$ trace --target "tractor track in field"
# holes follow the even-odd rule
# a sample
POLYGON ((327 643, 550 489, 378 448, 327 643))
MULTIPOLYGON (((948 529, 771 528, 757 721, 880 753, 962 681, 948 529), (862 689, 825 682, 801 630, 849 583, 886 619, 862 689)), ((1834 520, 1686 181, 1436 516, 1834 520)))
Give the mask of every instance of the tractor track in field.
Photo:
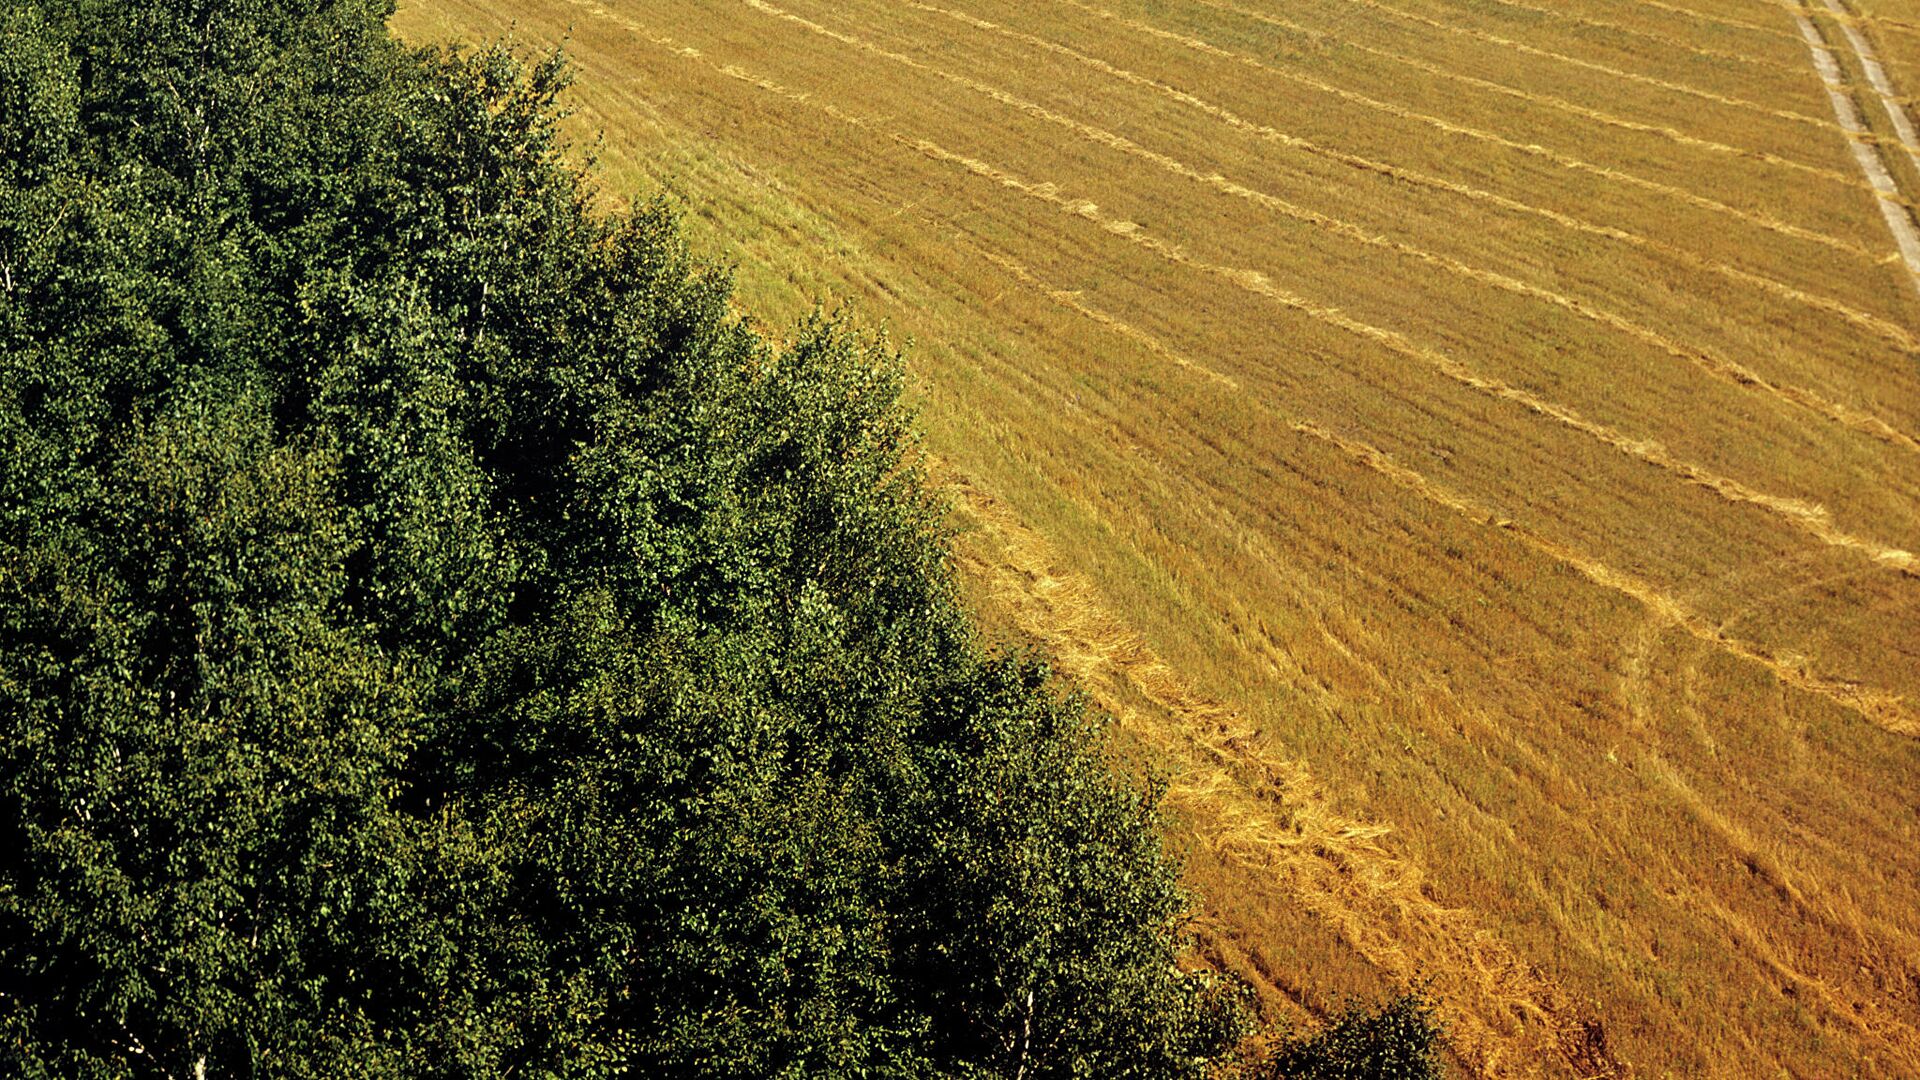
POLYGON ((1916 134, 1912 120, 1878 55, 1858 29, 1857 20, 1841 0, 1821 0, 1825 9, 1832 15, 1849 44, 1896 134, 1897 145, 1916 162, 1920 162, 1920 134, 1916 134))
MULTIPOLYGON (((1597 236, 1656 253, 1697 271, 1715 274, 1792 302, 1839 316, 1907 351, 1920 350, 1920 337, 1898 323, 1858 309, 1832 297, 1811 293, 1776 279, 1727 265, 1616 226, 1593 223, 1568 214, 1409 168, 1346 152, 1243 118, 1225 108, 1174 87, 1064 46, 960 13, 917 2, 909 6, 935 11, 1007 34, 1070 57, 1120 79, 1151 88, 1213 116, 1232 127, 1301 152, 1413 185, 1438 190, 1551 222, 1570 231, 1597 236)), ((1803 403, 1848 426, 1872 427, 1875 437, 1911 448, 1920 448, 1914 439, 1851 407, 1818 400, 1815 395, 1805 394, 1803 403)), ((1864 189, 1864 182, 1849 180, 1850 185, 1864 189)), ((1787 392, 1801 397, 1802 393, 1786 387, 1787 392)))
MULTIPOLYGON (((1631 735, 1645 764, 1652 763, 1652 775, 1675 796, 1673 801, 1722 842, 1729 854, 1743 863, 1805 924, 1816 925, 1833 938, 1853 941, 1859 951, 1849 959, 1819 971, 1776 944, 1705 889, 1689 887, 1690 903, 1722 926, 1728 938, 1778 990, 1818 1004, 1834 1023, 1850 1028, 1863 1040, 1896 1052, 1902 1041, 1911 1044, 1920 1031, 1853 974, 1858 960, 1915 954, 1920 938, 1892 923, 1861 911, 1844 889, 1835 890, 1814 876, 1800 877, 1768 856, 1751 832, 1727 816, 1664 761, 1653 727, 1656 704, 1651 667, 1655 646, 1671 625, 1651 610, 1627 640, 1618 691, 1632 721, 1631 735)), ((1871 574, 1867 567, 1819 573, 1817 552, 1803 552, 1764 563, 1742 567, 1696 592, 1696 600, 1718 595, 1734 595, 1753 582, 1769 582, 1767 592, 1714 619, 1714 631, 1725 637, 1757 610, 1790 604, 1804 592, 1871 574)), ((1713 651, 1696 634, 1689 656, 1676 647, 1671 673, 1682 708, 1702 724, 1691 703, 1702 674, 1701 657, 1713 651)))
MULTIPOLYGON (((1902 203, 1906 198, 1883 155, 1883 142, 1871 134, 1835 49, 1813 20, 1811 12, 1801 0, 1783 0, 1806 45, 1815 69, 1825 86, 1833 111, 1855 160, 1869 184, 1880 197, 1875 199, 1914 287, 1920 290, 1920 230, 1911 211, 1902 203)), ((1920 152, 1911 126, 1870 46, 1850 27, 1843 27, 1860 64, 1867 72, 1908 153, 1920 152)), ((1831 0, 1828 7, 1845 11, 1831 0)))
POLYGON ((1440 32, 1493 44, 1507 50, 1596 73, 1618 80, 1647 86, 1709 103, 1820 129, 1833 129, 1839 126, 1833 121, 1745 99, 1733 97, 1688 84, 1630 71, 1537 47, 1514 39, 1467 27, 1457 26, 1391 5, 1380 0, 1345 0, 1350 4, 1440 32))
MULTIPOLYGON (((1788 237, 1820 245, 1875 265, 1884 260, 1886 253, 1873 251, 1854 241, 1730 205, 1686 189, 1599 164, 1543 146, 1525 142, 1383 101, 1196 38, 1109 11, 1085 0, 1059 0, 1065 4, 1141 34, 1167 40, 1188 49, 1229 61, 1328 95, 1355 106, 1433 128, 1447 135, 1485 142, 1513 152, 1543 160, 1559 168, 1642 190, 1788 237)), ((1237 10, 1211 0, 1195 0, 1202 5, 1228 11, 1237 10)))
MULTIPOLYGON (((1639 6, 1665 11, 1711 25, 1715 25, 1793 41, 1797 43, 1803 42, 1801 35, 1794 31, 1708 13, 1659 0, 1626 0, 1639 6)), ((1874 26, 1911 34, 1920 33, 1920 23, 1913 22, 1883 15, 1869 15, 1853 12, 1843 6, 1833 11, 1815 11, 1821 18, 1841 24, 1857 26, 1874 26)), ((1756 0, 1772 8, 1779 0, 1756 0)))
POLYGON ((1334 444, 1388 479, 1468 518, 1495 526, 1513 534, 1521 543, 1573 569, 1600 586, 1639 601, 1659 624, 1678 628, 1710 646, 1764 668, 1783 684, 1827 700, 1894 734, 1920 738, 1920 723, 1902 697, 1848 680, 1816 673, 1805 659, 1781 657, 1761 645, 1730 636, 1712 622, 1653 586, 1516 522, 1499 518, 1492 510, 1400 464, 1384 451, 1310 423, 1297 423, 1296 430, 1334 444))
POLYGON ((1534 92, 1451 70, 1438 64, 1375 46, 1354 38, 1316 30, 1274 15, 1248 9, 1222 0, 1196 0, 1202 5, 1280 29, 1328 42, 1405 67, 1531 106, 1540 106, 1607 127, 1655 136, 1692 149, 1758 162, 1811 176, 1845 187, 1871 190, 1853 175, 1840 170, 1787 158, 1765 151, 1728 144, 1687 133, 1671 126, 1626 118, 1548 94, 1534 92))

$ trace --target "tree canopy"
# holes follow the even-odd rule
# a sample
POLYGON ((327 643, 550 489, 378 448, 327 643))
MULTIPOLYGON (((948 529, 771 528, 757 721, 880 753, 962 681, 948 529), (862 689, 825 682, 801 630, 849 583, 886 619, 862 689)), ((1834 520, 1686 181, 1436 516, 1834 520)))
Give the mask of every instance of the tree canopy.
POLYGON ((0 1072, 38 1077, 243 1075, 1192 1076, 1234 1043, 1242 1023, 1231 993, 1176 966, 1185 901, 1156 827, 1153 793, 1120 778, 1103 756, 1097 720, 1030 659, 984 651, 956 601, 937 503, 918 468, 897 354, 883 338, 822 314, 769 341, 730 311, 728 274, 692 256, 664 204, 617 217, 596 212, 556 133, 563 62, 399 47, 371 0, 0 0, 0 1072))

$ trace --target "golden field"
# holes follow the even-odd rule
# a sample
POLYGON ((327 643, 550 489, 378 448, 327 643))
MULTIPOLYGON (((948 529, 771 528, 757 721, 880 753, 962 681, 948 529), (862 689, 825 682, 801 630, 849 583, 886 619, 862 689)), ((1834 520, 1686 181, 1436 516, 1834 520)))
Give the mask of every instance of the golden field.
POLYGON ((402 0, 394 25, 412 42, 514 38, 530 49, 565 42, 580 78, 570 97, 610 201, 673 192, 703 250, 736 263, 742 306, 776 331, 815 302, 846 303, 910 344, 910 362, 937 471, 955 490, 963 571, 988 626, 1040 642, 1117 717, 1130 754, 1158 768, 1200 905, 1200 958, 1252 981, 1270 1014, 1305 1020, 1424 981, 1440 1000, 1463 1076, 1920 1076, 1920 555, 1920 288, 1889 222, 1911 221, 1920 167, 1853 42, 1865 43, 1894 87, 1920 89, 1920 4, 1898 0, 1242 0, 402 0), (1847 131, 1814 61, 1827 48, 1865 131, 1847 131), (1882 163, 1895 191, 1875 193, 1854 146, 1882 163))

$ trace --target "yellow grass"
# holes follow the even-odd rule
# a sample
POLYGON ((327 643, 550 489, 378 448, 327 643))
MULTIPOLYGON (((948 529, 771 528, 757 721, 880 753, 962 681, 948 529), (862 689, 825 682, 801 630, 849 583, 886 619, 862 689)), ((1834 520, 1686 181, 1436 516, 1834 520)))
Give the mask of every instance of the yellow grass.
MULTIPOLYGON (((850 302, 913 340, 914 374, 931 440, 960 511, 962 568, 987 624, 1043 644, 1118 717, 1124 745, 1170 777, 1173 825, 1201 899, 1202 958, 1253 981, 1274 1013, 1307 1016, 1428 977, 1444 1000, 1458 1063, 1483 1076, 1920 1076, 1920 384, 1920 299, 1787 6, 1772 0, 403 0, 395 25, 417 42, 513 35, 536 48, 565 38, 580 67, 579 130, 607 132, 600 156, 609 200, 676 192, 703 247, 737 261, 743 305, 776 326, 817 300, 850 302)), ((1858 32, 1904 94, 1920 88, 1920 10, 1909 0, 1806 2, 1908 215, 1920 174, 1848 43, 1858 32)))

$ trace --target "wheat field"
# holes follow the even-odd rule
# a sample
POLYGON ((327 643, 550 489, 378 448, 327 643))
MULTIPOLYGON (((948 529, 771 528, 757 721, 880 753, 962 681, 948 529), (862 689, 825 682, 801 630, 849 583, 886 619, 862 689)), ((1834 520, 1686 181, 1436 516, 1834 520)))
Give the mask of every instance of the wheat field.
POLYGON ((1920 243, 1912 238, 1920 165, 1906 93, 1920 90, 1920 7, 1904 0, 402 0, 395 27, 415 43, 512 37, 530 50, 564 43, 579 71, 570 99, 609 204, 670 191, 703 249, 736 264, 742 307, 775 331, 813 303, 846 304, 906 342, 936 472, 954 491, 962 571, 992 632, 1041 644, 1115 716, 1128 759, 1158 769, 1197 896, 1198 957, 1251 981, 1269 1015, 1311 1022, 1342 1003, 1424 983, 1442 1004, 1455 1066, 1465 1076, 1920 1076, 1920 243))

